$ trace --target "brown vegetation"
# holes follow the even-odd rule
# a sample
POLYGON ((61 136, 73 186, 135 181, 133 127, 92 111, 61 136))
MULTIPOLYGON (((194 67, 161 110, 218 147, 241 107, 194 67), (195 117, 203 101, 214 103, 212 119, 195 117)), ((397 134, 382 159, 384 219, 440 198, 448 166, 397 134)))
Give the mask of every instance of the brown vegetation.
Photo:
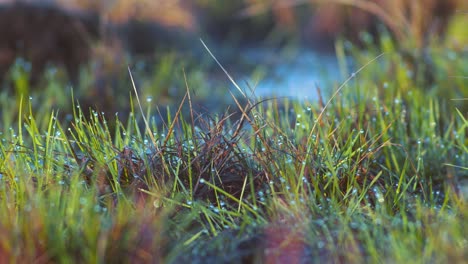
POLYGON ((318 4, 317 10, 310 23, 309 34, 321 36, 335 37, 340 34, 352 40, 358 40, 360 31, 370 31, 375 33, 379 22, 383 23, 400 43, 409 40, 414 41, 413 45, 417 47, 421 48, 427 45, 431 38, 442 38, 444 37, 451 18, 455 12, 462 4, 462 0, 416 0, 412 1, 400 0, 375 0, 371 1, 359 0, 348 0, 320 1, 313 0, 311 1, 318 4))

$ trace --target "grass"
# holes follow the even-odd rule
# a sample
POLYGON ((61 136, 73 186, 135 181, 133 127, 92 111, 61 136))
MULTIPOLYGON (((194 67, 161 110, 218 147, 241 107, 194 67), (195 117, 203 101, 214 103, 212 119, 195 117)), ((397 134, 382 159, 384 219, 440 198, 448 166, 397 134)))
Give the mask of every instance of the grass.
MULTIPOLYGON (((461 98, 466 98, 466 79, 448 76, 468 76, 466 64, 461 56, 450 56, 450 51, 433 52, 437 70, 433 87, 420 87, 402 57, 389 42, 382 40, 384 55, 351 76, 329 101, 301 102, 285 99, 234 98, 237 117, 228 112, 210 116, 198 113, 193 109, 194 96, 190 80, 182 73, 178 82, 186 84, 186 93, 175 111, 169 111, 160 125, 152 117, 159 113, 142 99, 143 108, 132 96, 129 100, 129 114, 125 121, 85 109, 52 78, 44 92, 35 94, 22 84, 23 73, 16 76, 17 91, 28 91, 32 97, 17 95, 13 101, 7 91, 2 91, 2 126, 0 148, 0 261, 5 262, 74 262, 97 263, 159 262, 178 263, 185 261, 200 263, 241 262, 369 262, 462 262, 467 259, 467 232, 465 224, 468 213, 466 191, 468 152, 466 106, 461 98), (60 92, 57 99, 72 102, 71 111, 50 110, 53 103, 46 99, 55 91, 60 92)), ((361 66, 377 57, 377 48, 366 53, 352 53, 361 66)))

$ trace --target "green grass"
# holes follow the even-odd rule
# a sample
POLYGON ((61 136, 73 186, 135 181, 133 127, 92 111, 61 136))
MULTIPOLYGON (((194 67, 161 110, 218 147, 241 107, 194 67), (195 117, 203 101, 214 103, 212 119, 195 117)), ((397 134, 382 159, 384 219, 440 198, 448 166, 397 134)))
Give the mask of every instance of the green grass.
MULTIPOLYGON (((321 262, 458 263, 468 259, 466 220, 468 215, 467 194, 460 191, 468 176, 467 121, 465 100, 467 89, 467 79, 447 77, 452 75, 467 76, 468 68, 462 58, 443 51, 433 54, 437 67, 435 82, 431 87, 420 87, 410 73, 411 69, 391 45, 382 41, 385 54, 352 76, 329 101, 301 102, 285 99, 258 101, 251 98, 242 98, 246 103, 237 102, 238 119, 228 115, 199 115, 192 109, 193 97, 190 81, 181 72, 178 84, 187 83, 186 94, 179 106, 190 109, 186 115, 177 107, 165 117, 165 125, 157 125, 152 118, 158 112, 142 99, 145 109, 140 111, 136 99, 129 99, 129 114, 125 122, 93 111, 86 114, 71 94, 63 90, 60 81, 50 80, 44 91, 28 96, 12 95, 1 91, 0 192, 0 261, 13 263, 42 262, 122 263, 135 262, 206 262, 276 261, 291 263, 310 260, 321 262), (57 101, 63 103, 63 109, 50 110, 57 101), (58 99, 53 102, 46 98, 55 93, 58 99), (143 114, 149 123, 144 125, 143 114), (70 112, 65 106, 71 103, 70 112)), ((353 53, 358 64, 363 65, 376 57, 377 49, 363 53, 353 53)), ((27 75, 17 74, 15 88, 23 94, 29 90, 21 81, 27 75)))

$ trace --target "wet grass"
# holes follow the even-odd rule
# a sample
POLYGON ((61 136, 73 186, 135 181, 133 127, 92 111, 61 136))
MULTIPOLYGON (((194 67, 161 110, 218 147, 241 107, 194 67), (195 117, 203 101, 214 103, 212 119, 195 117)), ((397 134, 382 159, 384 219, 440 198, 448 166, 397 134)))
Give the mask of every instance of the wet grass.
MULTIPOLYGON (((355 73, 330 96, 324 97, 317 102, 300 102, 287 99, 260 99, 245 97, 232 90, 234 105, 230 112, 208 115, 194 111, 194 96, 190 80, 181 72, 179 82, 185 85, 185 96, 158 124, 153 117, 161 112, 143 98, 141 104, 134 95, 128 101, 129 112, 124 121, 85 109, 54 80, 40 93, 16 97, 2 90, 2 126, 0 148, 0 242, 0 257, 2 261, 25 263, 30 262, 138 263, 155 262, 179 263, 185 261, 204 263, 237 262, 299 263, 320 262, 463 262, 468 256, 465 224, 468 212, 466 186, 468 168, 466 97, 467 79, 447 76, 467 76, 466 60, 458 53, 434 53, 435 61, 439 67, 432 87, 420 87, 402 57, 383 42, 385 54, 375 60, 377 52, 354 54, 358 64, 371 63, 355 73), (51 110, 51 95, 68 100, 72 111, 51 110), (446 54, 450 60, 450 69, 443 65, 446 54)), ((22 84, 20 74, 15 78, 17 90, 27 91, 22 84)))

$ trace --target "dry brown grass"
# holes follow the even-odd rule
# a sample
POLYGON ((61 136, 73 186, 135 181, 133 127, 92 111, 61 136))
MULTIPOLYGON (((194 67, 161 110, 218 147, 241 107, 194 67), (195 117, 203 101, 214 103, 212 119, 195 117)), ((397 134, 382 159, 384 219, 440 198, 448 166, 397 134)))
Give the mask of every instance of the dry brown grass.
MULTIPOLYGON (((384 23, 394 35, 399 43, 409 41, 418 48, 426 47, 432 37, 444 36, 451 18, 454 14, 457 8, 461 7, 462 1, 458 0, 416 0, 412 1, 400 0, 394 0, 390 1, 384 0, 367 1, 363 0, 334 0, 333 2, 343 6, 328 7, 333 8, 343 9, 347 6, 359 9, 369 13, 363 15, 368 17, 373 16, 384 23)), ((367 27, 374 20, 367 18, 367 27)), ((324 2, 319 0, 314 2, 324 2)), ((353 15, 352 11, 349 15, 353 15)))
POLYGON ((146 21, 155 22, 168 27, 178 27, 187 30, 194 30, 197 25, 195 15, 192 10, 190 1, 178 0, 164 1, 166 0, 120 0, 114 1, 74 0, 55 0, 59 5, 74 10, 90 10, 97 11, 103 15, 108 22, 119 23, 123 23, 136 18, 146 21))
POLYGON ((376 23, 380 20, 390 31, 399 43, 411 44, 419 48, 425 47, 432 38, 443 38, 452 17, 457 10, 463 10, 467 8, 466 0, 415 0, 411 1, 403 0, 335 0, 327 1, 323 0, 269 1, 246 0, 246 8, 241 14, 245 16, 255 16, 267 12, 272 12, 278 23, 300 26, 301 21, 297 21, 299 7, 310 3, 314 10, 309 22, 306 22, 304 31, 318 35, 317 40, 321 37, 335 37, 341 33, 351 40, 357 40, 360 32, 364 31, 375 30, 376 23))

